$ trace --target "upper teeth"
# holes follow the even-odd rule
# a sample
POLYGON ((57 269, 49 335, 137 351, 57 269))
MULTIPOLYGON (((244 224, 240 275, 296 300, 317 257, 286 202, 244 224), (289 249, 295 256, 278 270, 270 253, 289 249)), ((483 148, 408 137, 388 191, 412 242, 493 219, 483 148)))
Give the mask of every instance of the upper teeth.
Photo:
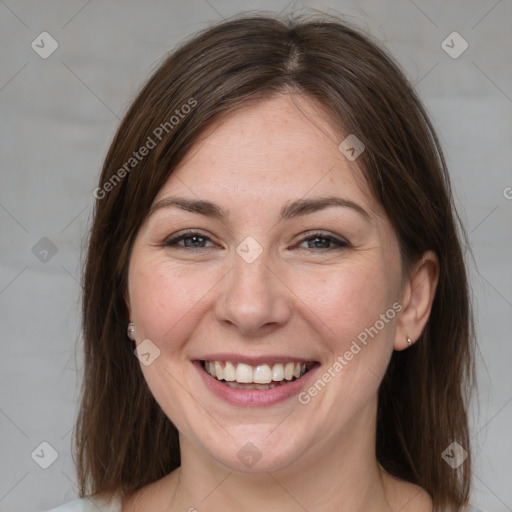
POLYGON ((210 375, 219 380, 224 380, 230 382, 267 384, 273 381, 291 380, 295 377, 298 378, 305 374, 308 367, 305 363, 296 363, 292 362, 286 363, 278 363, 271 365, 265 364, 259 365, 254 367, 243 363, 234 364, 228 361, 205 361, 204 366, 206 370, 210 375))

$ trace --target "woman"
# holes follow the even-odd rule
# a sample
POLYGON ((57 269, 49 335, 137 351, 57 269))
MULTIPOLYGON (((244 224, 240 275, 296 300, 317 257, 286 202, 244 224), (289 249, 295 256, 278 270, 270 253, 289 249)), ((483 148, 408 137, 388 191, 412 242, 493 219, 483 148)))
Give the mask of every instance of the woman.
POLYGON ((472 323, 466 275, 446 167, 436 135, 419 100, 395 63, 369 38, 337 20, 283 21, 258 15, 227 21, 203 32, 176 50, 156 71, 130 107, 111 145, 95 195, 96 207, 84 277, 83 313, 85 368, 82 402, 76 430, 77 467, 82 498, 55 510, 66 511, 100 507, 104 511, 218 510, 399 511, 468 510, 471 464, 467 418, 467 395, 472 383, 472 323))

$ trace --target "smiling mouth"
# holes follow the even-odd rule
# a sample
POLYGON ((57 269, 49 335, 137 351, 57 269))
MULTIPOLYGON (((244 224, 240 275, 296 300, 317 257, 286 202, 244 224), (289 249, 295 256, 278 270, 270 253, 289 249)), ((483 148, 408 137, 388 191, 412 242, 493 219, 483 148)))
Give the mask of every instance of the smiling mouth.
POLYGON ((250 390, 267 390, 282 386, 290 383, 301 378, 317 364, 316 362, 295 362, 291 361, 287 363, 264 364, 256 366, 252 366, 244 363, 233 363, 229 361, 207 361, 203 360, 201 363, 202 369, 213 378, 225 385, 235 389, 250 390))

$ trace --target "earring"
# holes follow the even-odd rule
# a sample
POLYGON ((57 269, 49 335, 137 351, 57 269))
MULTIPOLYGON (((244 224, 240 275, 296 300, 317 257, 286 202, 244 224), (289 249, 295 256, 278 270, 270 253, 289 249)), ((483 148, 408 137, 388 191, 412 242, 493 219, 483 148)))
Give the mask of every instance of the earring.
POLYGON ((130 322, 128 325, 127 334, 128 338, 134 341, 135 339, 135 326, 133 322, 130 322))
POLYGON ((406 338, 406 339, 409 346, 413 345, 412 344, 412 342, 411 337, 410 339, 407 335, 406 338))

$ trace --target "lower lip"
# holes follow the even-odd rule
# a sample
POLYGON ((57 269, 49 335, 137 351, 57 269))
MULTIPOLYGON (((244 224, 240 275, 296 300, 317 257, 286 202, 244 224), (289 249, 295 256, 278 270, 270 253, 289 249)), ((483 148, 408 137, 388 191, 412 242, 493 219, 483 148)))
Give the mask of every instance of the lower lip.
POLYGON ((287 383, 268 390, 245 390, 232 388, 226 385, 209 375, 202 366, 201 361, 192 361, 208 389, 217 396, 232 405, 243 406, 269 406, 285 400, 298 394, 302 389, 306 387, 311 378, 316 372, 320 365, 316 364, 302 377, 292 382, 287 383))

